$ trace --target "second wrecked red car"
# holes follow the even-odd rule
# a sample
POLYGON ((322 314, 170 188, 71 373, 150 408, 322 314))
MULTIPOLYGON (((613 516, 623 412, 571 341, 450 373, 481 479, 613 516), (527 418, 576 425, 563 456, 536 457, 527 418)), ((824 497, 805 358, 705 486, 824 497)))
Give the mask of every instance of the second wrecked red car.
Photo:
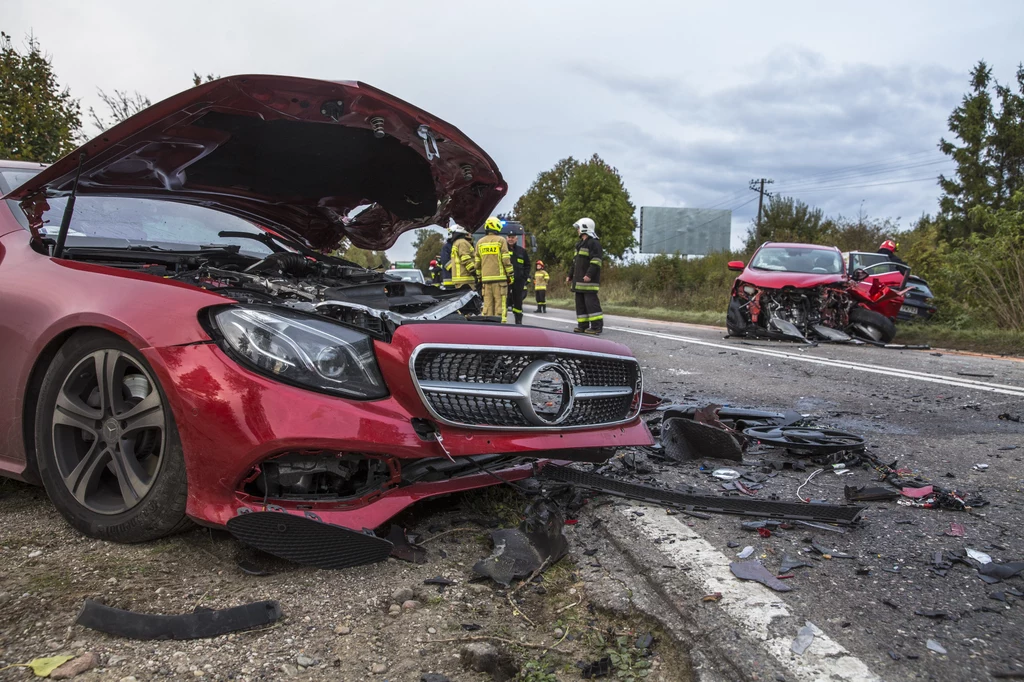
POLYGON ((0 402, 0 474, 43 484, 57 508, 76 528, 95 537, 131 542, 157 538, 195 522, 237 528, 251 543, 294 557, 355 551, 359 538, 419 499, 532 476, 540 459, 602 461, 619 447, 653 442, 639 415, 642 397, 641 369, 626 346, 555 331, 474 321, 479 297, 467 289, 451 291, 391 278, 324 254, 346 240, 362 248, 386 249, 406 230, 455 220, 471 227, 483 222, 507 190, 492 159, 457 128, 401 100, 362 83, 265 76, 234 76, 189 89, 126 120, 49 167, 0 162, 0 288, 0 381, 11 399, 0 402), (318 530, 349 531, 334 545, 318 530))
POLYGON ((768 242, 758 248, 746 265, 740 261, 729 262, 729 268, 740 272, 733 285, 727 316, 727 326, 730 336, 757 336, 797 340, 850 341, 853 336, 877 343, 889 343, 897 333, 894 322, 903 301, 902 287, 906 277, 903 271, 869 273, 859 267, 849 273, 842 253, 837 248, 810 244, 768 242))

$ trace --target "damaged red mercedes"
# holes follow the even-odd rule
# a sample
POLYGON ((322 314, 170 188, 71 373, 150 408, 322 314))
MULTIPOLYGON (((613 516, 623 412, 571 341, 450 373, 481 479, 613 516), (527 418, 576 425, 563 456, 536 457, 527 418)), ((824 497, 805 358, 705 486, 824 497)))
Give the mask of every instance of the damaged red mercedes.
POLYGON ((404 231, 454 220, 469 227, 481 224, 507 191, 492 158, 455 127, 366 84, 270 76, 234 76, 198 86, 155 105, 121 123, 51 166, 0 161, 0 351, 0 387, 0 474, 42 484, 58 510, 85 535, 125 542, 145 541, 177 531, 192 521, 220 527, 245 516, 278 518, 244 527, 248 535, 317 539, 292 528, 297 519, 331 529, 374 529, 419 499, 530 477, 546 460, 603 461, 620 446, 652 444, 650 433, 638 417, 642 398, 641 369, 628 348, 615 343, 536 328, 504 326, 476 318, 480 299, 469 289, 447 290, 388 277, 327 253, 346 241, 362 248, 387 249, 404 231))

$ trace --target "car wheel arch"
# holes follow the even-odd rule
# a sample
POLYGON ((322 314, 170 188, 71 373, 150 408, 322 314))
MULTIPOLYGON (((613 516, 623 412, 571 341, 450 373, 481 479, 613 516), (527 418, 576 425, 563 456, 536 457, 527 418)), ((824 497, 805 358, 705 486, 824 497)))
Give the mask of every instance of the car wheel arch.
POLYGON ((71 338, 80 333, 97 332, 105 333, 132 343, 132 340, 106 327, 88 325, 67 328, 59 332, 47 341, 37 355, 25 382, 25 389, 22 395, 22 438, 26 465, 22 476, 26 481, 35 485, 41 485, 36 453, 35 433, 36 421, 36 410, 42 385, 47 372, 58 353, 71 338))

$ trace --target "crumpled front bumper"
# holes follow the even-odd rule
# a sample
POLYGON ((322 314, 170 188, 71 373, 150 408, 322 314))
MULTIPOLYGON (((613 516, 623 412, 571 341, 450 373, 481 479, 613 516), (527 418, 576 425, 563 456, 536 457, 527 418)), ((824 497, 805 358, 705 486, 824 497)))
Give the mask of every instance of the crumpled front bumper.
MULTIPOLYGON (((222 526, 242 509, 262 509, 265 501, 241 492, 243 481, 262 461, 283 453, 323 451, 385 456, 400 461, 500 453, 538 459, 576 460, 604 456, 619 447, 649 445, 654 442, 645 424, 638 419, 623 425, 575 430, 570 432, 486 431, 435 425, 443 437, 443 449, 435 439, 424 439, 414 428, 412 419, 431 419, 409 378, 407 346, 420 341, 409 336, 403 344, 377 344, 378 360, 392 395, 375 401, 355 401, 326 395, 276 382, 239 365, 213 342, 143 350, 164 388, 174 416, 183 448, 189 487, 187 514, 197 522, 222 526)), ((494 475, 506 480, 517 480, 534 475, 535 465, 524 464, 487 473, 462 471, 451 479, 405 483, 398 481, 355 499, 304 502, 266 501, 294 514, 314 513, 323 521, 356 529, 377 527, 410 505, 425 498, 497 484, 494 475)), ((451 325, 417 325, 421 337, 451 338, 451 325), (433 326, 449 328, 442 333, 425 333, 433 326)), ((527 334, 523 344, 537 343, 536 334, 527 334)))

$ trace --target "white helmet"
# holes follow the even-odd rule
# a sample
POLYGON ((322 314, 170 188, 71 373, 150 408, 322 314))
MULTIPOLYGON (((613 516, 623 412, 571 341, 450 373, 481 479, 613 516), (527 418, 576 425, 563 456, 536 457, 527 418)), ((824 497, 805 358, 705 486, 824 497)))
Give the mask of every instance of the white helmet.
POLYGON ((453 224, 449 229, 449 233, 452 237, 456 237, 460 235, 468 235, 469 233, 465 228, 457 224, 453 224))
POLYGON ((595 238, 597 237, 595 223, 591 218, 581 218, 572 225, 575 227, 580 234, 584 234, 595 238))

